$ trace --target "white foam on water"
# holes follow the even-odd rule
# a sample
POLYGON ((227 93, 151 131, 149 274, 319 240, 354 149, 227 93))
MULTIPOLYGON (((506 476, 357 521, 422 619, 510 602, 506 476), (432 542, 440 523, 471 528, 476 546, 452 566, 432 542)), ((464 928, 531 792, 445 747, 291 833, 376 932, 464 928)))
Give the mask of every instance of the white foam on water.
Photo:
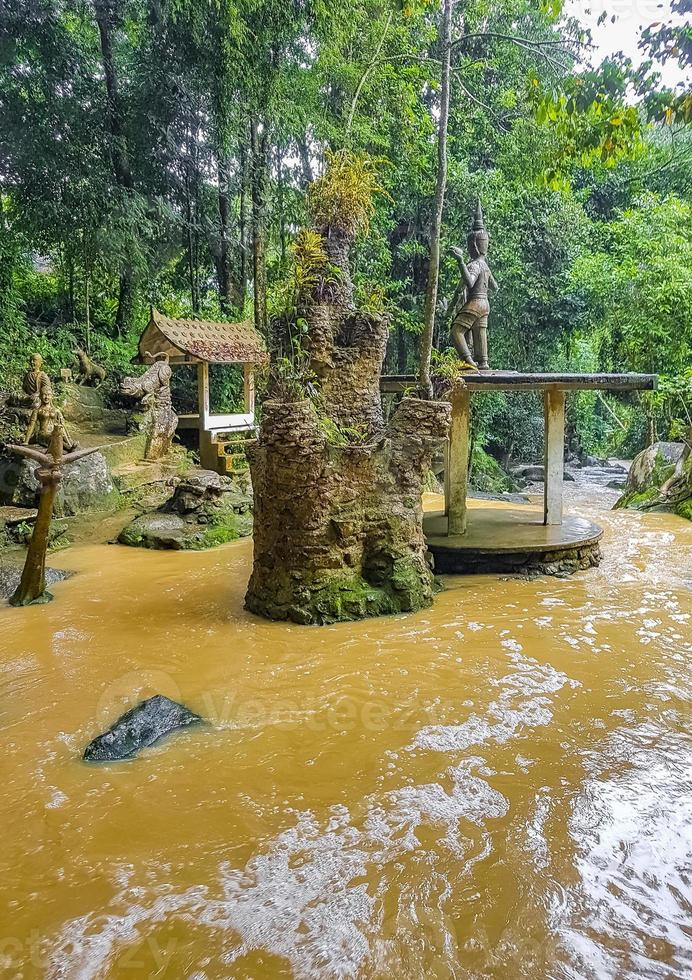
POLYGON ((112 906, 126 910, 122 913, 90 914, 70 921, 50 947, 51 961, 56 969, 65 969, 71 980, 92 980, 112 966, 114 959, 155 925, 174 919, 221 933, 221 959, 230 965, 251 950, 264 950, 287 960, 297 978, 356 977, 368 960, 391 964, 401 954, 402 936, 409 935, 408 965, 418 948, 418 975, 425 976, 425 966, 438 948, 452 955, 453 933, 443 904, 450 893, 450 865, 456 865, 459 875, 490 852, 490 838, 484 821, 505 815, 509 804, 476 770, 487 773, 480 758, 470 758, 444 773, 450 791, 436 783, 408 786, 366 798, 365 814, 359 827, 345 806, 334 806, 321 823, 311 812, 300 813, 295 825, 279 834, 240 870, 225 862, 219 865, 215 893, 220 889, 222 897, 212 897, 209 888, 200 886, 179 893, 156 894, 148 905, 144 901, 145 889, 128 887, 113 898, 112 906), (407 861, 426 863, 426 874, 410 876, 418 885, 392 888, 391 867, 407 861), (424 848, 416 832, 441 830, 435 849, 424 848), (416 910, 427 907, 425 930, 440 941, 421 943, 421 925, 416 910), (435 891, 432 905, 420 893, 421 888, 435 891), (396 895, 393 910, 387 895, 396 895))
POLYGON ((578 682, 550 665, 524 656, 512 647, 509 658, 515 667, 515 671, 494 682, 501 690, 498 698, 488 704, 485 715, 473 714, 459 725, 429 725, 421 729, 407 748, 447 752, 460 751, 492 741, 498 744, 506 743, 521 734, 522 729, 547 725, 552 721, 551 700, 549 696, 556 693, 566 686, 573 688, 579 686, 578 682))

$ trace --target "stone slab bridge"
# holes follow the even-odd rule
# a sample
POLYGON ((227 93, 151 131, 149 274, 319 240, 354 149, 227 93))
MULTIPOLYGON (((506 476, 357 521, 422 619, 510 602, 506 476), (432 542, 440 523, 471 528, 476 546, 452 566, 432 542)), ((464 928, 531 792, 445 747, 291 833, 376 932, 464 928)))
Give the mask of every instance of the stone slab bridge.
MULTIPOLYGON (((445 504, 443 512, 428 514, 424 524, 428 545, 435 558, 437 572, 539 571, 560 574, 592 566, 600 560, 599 540, 602 534, 601 528, 583 519, 563 514, 563 497, 566 395, 571 390, 592 390, 624 392, 655 390, 657 375, 633 374, 524 373, 502 370, 463 372, 464 385, 455 388, 452 398, 452 417, 445 462, 445 504), (469 507, 467 502, 472 401, 475 396, 497 391, 542 393, 544 403, 545 436, 544 443, 545 475, 542 514, 530 508, 469 507)), ((381 389, 384 394, 402 392, 416 386, 414 376, 382 376, 381 389)))

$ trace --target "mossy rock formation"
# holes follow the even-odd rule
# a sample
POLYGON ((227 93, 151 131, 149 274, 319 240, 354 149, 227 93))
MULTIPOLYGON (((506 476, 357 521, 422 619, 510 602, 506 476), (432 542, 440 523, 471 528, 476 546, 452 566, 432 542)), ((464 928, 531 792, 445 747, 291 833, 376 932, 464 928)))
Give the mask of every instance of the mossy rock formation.
POLYGON ((248 451, 254 492, 254 565, 246 597, 246 608, 268 618, 306 624, 320 624, 429 607, 436 587, 422 528, 422 489, 433 455, 449 428, 450 404, 404 397, 385 427, 378 383, 388 338, 388 317, 354 308, 348 257, 355 228, 330 211, 329 221, 317 223, 329 269, 329 282, 320 277, 308 295, 301 297, 299 315, 308 326, 305 344, 317 380, 318 396, 297 401, 277 400, 265 402, 258 442, 248 451))
POLYGON ((201 470, 189 475, 179 483, 172 497, 157 510, 146 513, 136 518, 122 530, 117 540, 121 544, 158 550, 204 550, 250 535, 252 527, 251 497, 248 489, 243 483, 207 470, 201 470))
POLYGON ((630 470, 624 493, 615 505, 616 509, 625 508, 645 511, 650 510, 673 512, 692 521, 692 457, 690 449, 692 426, 686 443, 656 442, 635 457, 630 470))

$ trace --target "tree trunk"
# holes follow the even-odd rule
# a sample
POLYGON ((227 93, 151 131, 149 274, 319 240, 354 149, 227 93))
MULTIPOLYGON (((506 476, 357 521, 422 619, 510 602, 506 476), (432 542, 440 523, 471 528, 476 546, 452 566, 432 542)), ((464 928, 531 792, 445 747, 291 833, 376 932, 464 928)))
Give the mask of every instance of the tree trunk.
POLYGON ((247 292, 248 274, 247 251, 247 211, 248 161, 246 149, 241 146, 240 153, 240 189, 239 212, 239 241, 240 253, 239 257, 240 273, 240 281, 242 296, 241 309, 244 305, 247 292))
POLYGON ((329 291, 317 288, 300 312, 310 326, 305 345, 320 381, 319 415, 312 401, 265 401, 258 443, 249 451, 254 495, 254 566, 246 597, 246 608, 271 619, 318 624, 423 608, 432 603, 434 582, 422 529, 422 488, 434 451, 447 434, 450 405, 408 398, 401 400, 388 425, 384 425, 379 385, 380 371, 385 356, 389 327, 387 317, 353 308, 347 262, 352 239, 334 229, 320 229, 329 261, 342 269, 343 279, 329 291))
POLYGON ((228 157, 224 155, 219 157, 218 166, 218 198, 219 220, 219 254, 217 268, 218 287, 220 308, 224 315, 229 315, 234 304, 234 300, 230 260, 229 237, 229 201, 230 163, 228 157))
POLYGON ((277 203, 279 223, 279 238, 281 269, 285 270, 287 249, 286 244, 285 216, 284 209, 284 190, 283 167, 283 151, 281 147, 277 145, 276 152, 277 180, 277 203))
POLYGON ((301 167, 301 188, 303 189, 309 185, 313 179, 312 167, 309 150, 306 141, 302 138, 298 138, 297 143, 301 167))
POLYGON ((186 167, 185 182, 186 239, 187 249, 188 279, 192 310, 195 314, 199 312, 199 296, 197 290, 195 237, 192 195, 189 163, 186 167))
POLYGON ((49 601, 53 597, 46 592, 45 577, 46 556, 49 540, 50 526, 58 484, 54 478, 43 484, 40 496, 37 516, 19 586, 9 601, 12 606, 24 606, 32 603, 49 601))
POLYGON ((442 63, 440 113, 438 136, 438 170, 430 232, 430 260, 426 293, 423 330, 420 349, 419 386, 423 397, 432 398, 432 386, 430 376, 430 368, 439 278, 440 248, 442 218, 447 175, 447 140, 450 94, 451 30, 453 0, 443 0, 442 17, 440 36, 440 55, 442 63))
MULTIPOLYGON (((129 153, 119 92, 119 82, 113 49, 112 36, 114 25, 114 6, 119 0, 94 0, 95 15, 99 32, 101 52, 107 96, 107 118, 110 135, 110 153, 115 182, 125 192, 131 192, 134 186, 130 164, 129 153)), ((129 328, 133 311, 136 285, 134 268, 131 262, 125 262, 121 270, 118 305, 114 326, 119 337, 129 328)))
POLYGON ((261 133, 257 117, 252 118, 251 128, 252 168, 252 217, 253 251, 254 311, 256 329, 266 338, 268 334, 268 328, 266 302, 266 212, 267 174, 267 138, 266 127, 261 133))
POLYGON ((118 338, 128 332, 134 313, 136 286, 133 267, 127 263, 120 272, 119 284, 118 305, 114 325, 118 338))

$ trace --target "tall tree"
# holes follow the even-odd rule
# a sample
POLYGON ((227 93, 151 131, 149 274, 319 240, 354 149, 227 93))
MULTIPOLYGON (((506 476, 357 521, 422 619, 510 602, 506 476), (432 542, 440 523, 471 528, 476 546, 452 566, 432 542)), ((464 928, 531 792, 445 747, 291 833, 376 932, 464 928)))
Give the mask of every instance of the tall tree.
POLYGON ((440 84, 440 103, 437 146, 438 162, 436 186, 430 230, 430 255, 424 314, 423 329, 420 346, 419 385, 422 395, 427 398, 433 398, 430 370, 438 290, 442 220, 447 176, 447 148, 450 94, 451 56, 451 37, 453 0, 443 0, 440 36, 441 79, 440 84))

